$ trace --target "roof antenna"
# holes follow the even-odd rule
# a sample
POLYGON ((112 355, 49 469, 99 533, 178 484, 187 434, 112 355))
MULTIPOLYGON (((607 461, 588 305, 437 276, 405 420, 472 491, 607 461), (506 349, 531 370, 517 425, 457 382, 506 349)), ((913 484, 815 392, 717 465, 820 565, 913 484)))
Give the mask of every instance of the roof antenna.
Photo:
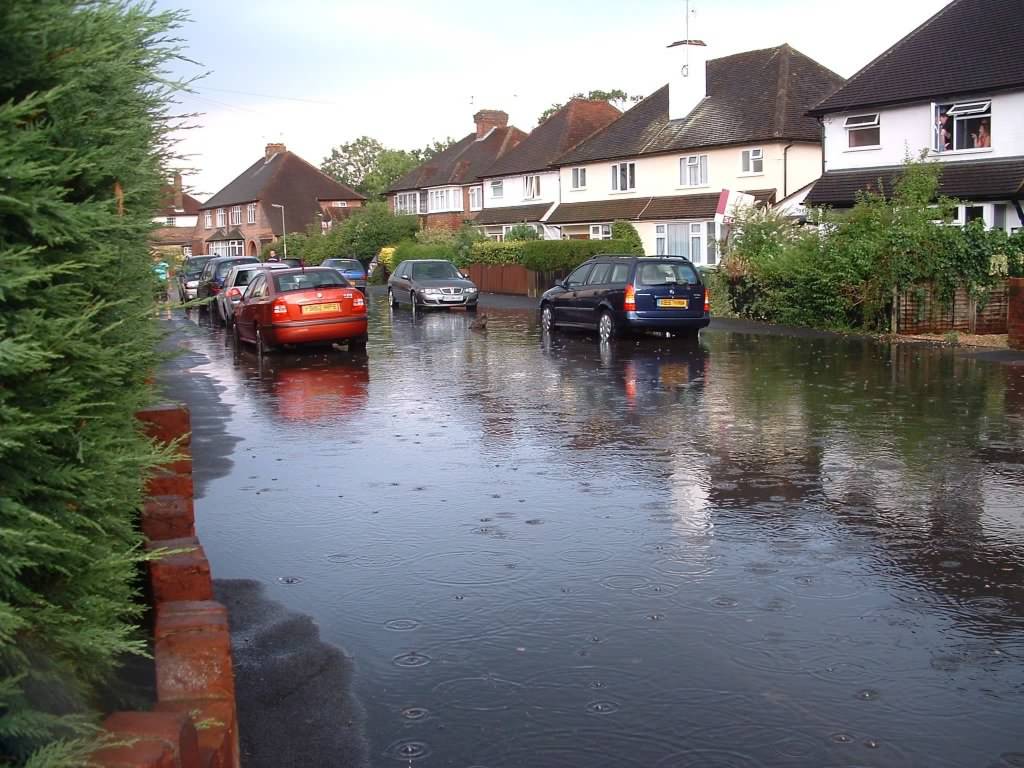
POLYGON ((685 38, 686 42, 685 47, 685 58, 681 73, 684 78, 688 77, 689 73, 689 61, 690 39, 689 23, 690 21, 690 0, 685 0, 685 38))

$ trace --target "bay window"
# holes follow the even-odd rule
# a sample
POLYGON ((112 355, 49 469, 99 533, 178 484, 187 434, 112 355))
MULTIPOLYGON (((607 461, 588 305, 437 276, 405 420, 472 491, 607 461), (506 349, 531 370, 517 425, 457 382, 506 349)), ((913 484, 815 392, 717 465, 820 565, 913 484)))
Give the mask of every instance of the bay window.
POLYGON ((418 211, 418 204, 419 194, 416 192, 407 192, 403 193, 398 193, 395 198, 395 214, 416 214, 418 211))
POLYGON ((483 205, 483 190, 482 186, 475 186, 469 188, 469 205, 471 211, 478 211, 482 209, 483 205))
POLYGON ((463 211, 462 188, 460 187, 429 190, 428 205, 428 213, 451 212, 459 212, 463 211))

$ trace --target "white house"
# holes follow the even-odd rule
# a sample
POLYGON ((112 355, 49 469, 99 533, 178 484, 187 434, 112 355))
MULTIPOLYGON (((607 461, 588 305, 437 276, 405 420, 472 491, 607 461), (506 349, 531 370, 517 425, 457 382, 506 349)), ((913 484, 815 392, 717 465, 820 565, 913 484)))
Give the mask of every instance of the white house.
POLYGON ((842 84, 842 78, 787 45, 708 60, 706 44, 695 39, 671 44, 667 50, 670 82, 557 161, 561 199, 543 220, 548 232, 564 238, 609 238, 613 220, 630 220, 639 231, 646 253, 685 255, 698 265, 717 265, 717 244, 722 235, 714 216, 722 190, 745 191, 764 204, 782 199, 813 181, 821 172, 820 126, 806 111, 842 84))
POLYGON ((201 203, 183 190, 181 173, 175 173, 171 184, 163 188, 163 206, 155 213, 152 222, 160 226, 152 233, 151 242, 155 247, 180 249, 180 253, 186 257, 192 255, 192 234, 197 222, 201 203))
POLYGON ((1024 8, 1019 0, 955 0, 852 77, 844 86, 811 110, 824 126, 824 174, 807 196, 808 204, 852 207, 860 190, 890 191, 905 159, 920 156, 943 165, 940 192, 963 201, 958 208, 957 224, 982 218, 987 226, 1013 231, 1024 224, 1021 200, 1024 183, 1024 53, 1019 42, 1024 36, 1024 8))

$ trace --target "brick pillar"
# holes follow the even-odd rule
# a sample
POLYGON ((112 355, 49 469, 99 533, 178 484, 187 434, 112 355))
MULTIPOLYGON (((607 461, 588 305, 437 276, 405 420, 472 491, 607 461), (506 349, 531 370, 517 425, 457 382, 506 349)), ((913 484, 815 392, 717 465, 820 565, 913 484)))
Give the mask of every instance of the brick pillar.
POLYGON ((1009 278, 1008 283, 1008 321, 1007 326, 1009 348, 1024 351, 1024 278, 1009 278))

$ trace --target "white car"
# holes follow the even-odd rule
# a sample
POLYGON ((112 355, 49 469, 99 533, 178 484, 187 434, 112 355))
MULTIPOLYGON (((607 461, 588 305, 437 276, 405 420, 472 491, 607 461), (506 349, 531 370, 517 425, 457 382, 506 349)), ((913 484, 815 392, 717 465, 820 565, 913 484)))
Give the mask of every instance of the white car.
POLYGON ((215 320, 229 328, 233 323, 235 310, 240 304, 247 285, 258 272, 268 269, 274 270, 289 269, 289 264, 275 262, 265 263, 244 263, 231 267, 225 278, 223 288, 214 298, 213 307, 213 316, 215 320))

